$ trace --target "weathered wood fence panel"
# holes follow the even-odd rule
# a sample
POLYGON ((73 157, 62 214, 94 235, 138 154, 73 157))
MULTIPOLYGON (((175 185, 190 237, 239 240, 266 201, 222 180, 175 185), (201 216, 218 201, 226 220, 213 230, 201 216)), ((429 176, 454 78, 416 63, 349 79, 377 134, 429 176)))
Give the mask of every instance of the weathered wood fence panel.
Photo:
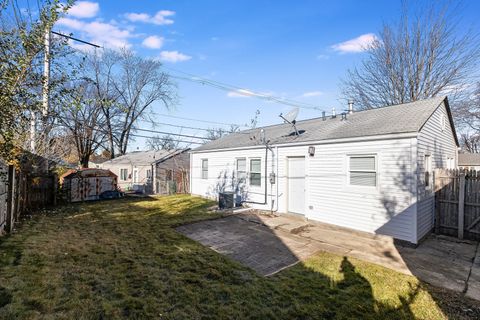
POLYGON ((26 173, 15 169, 13 166, 8 166, 0 162, 0 234, 11 231, 15 222, 19 220, 21 214, 29 211, 33 211, 55 204, 56 194, 56 176, 52 175, 38 175, 26 173))
POLYGON ((1 162, 0 163, 0 233, 6 228, 7 220, 7 209, 8 189, 8 166, 7 166, 1 162))
POLYGON ((456 236, 461 239, 480 240, 480 172, 473 170, 458 170, 437 169, 435 172, 435 233, 456 236))

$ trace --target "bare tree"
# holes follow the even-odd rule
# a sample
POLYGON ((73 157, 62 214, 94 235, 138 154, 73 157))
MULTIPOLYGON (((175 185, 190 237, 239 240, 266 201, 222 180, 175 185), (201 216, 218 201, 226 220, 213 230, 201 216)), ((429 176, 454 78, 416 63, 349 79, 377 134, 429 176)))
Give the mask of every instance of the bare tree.
POLYGON ((480 151, 480 135, 478 134, 473 134, 463 133, 461 136, 460 143, 462 147, 462 150, 467 152, 470 153, 479 153, 480 151))
POLYGON ((414 101, 432 97, 442 94, 456 95, 467 89, 476 70, 480 56, 480 44, 478 35, 471 30, 463 32, 458 26, 460 21, 455 9, 451 9, 448 5, 441 5, 437 2, 432 2, 428 8, 419 8, 420 13, 410 14, 405 4, 398 24, 385 24, 378 37, 367 49, 367 56, 360 67, 349 70, 346 78, 343 82, 343 94, 346 99, 354 99, 359 107, 365 109, 414 101))
POLYGON ((461 101, 452 109, 455 116, 456 127, 463 131, 460 141, 463 149, 474 154, 480 152, 480 81, 476 86, 474 91, 465 99, 461 101))
POLYGON ((142 58, 135 55, 130 51, 126 50, 122 50, 119 57, 121 58, 120 62, 119 71, 113 81, 115 88, 119 95, 117 105, 121 112, 119 114, 116 121, 118 126, 117 139, 117 147, 120 154, 125 154, 127 150, 128 144, 131 138, 130 134, 134 129, 134 125, 139 120, 146 117, 144 112, 156 102, 161 102, 167 108, 171 108, 176 99, 174 86, 168 75, 161 70, 161 63, 155 60, 142 58))
POLYGON ((101 109, 97 103, 95 88, 91 82, 86 80, 75 84, 71 91, 70 99, 64 99, 64 108, 62 113, 58 115, 58 120, 65 131, 65 137, 69 137, 71 142, 75 146, 78 162, 82 168, 87 168, 91 157, 103 144, 107 135, 107 131, 103 129, 104 127, 104 117, 101 109))
POLYGON ((159 61, 138 56, 125 48, 119 51, 105 50, 101 53, 91 52, 86 57, 86 67, 91 71, 88 76, 95 85, 96 103, 101 110, 105 120, 104 127, 107 132, 105 149, 107 149, 112 158, 126 153, 129 143, 132 139, 132 135, 139 120, 150 118, 146 111, 158 102, 168 109, 172 108, 176 102, 177 98, 174 84, 166 73, 162 71, 162 67, 159 61))
POLYGON ((159 135, 157 135, 146 140, 146 144, 148 149, 153 150, 172 150, 177 148, 178 146, 178 141, 175 141, 171 135, 157 136, 159 135))
POLYGON ((227 135, 232 133, 237 132, 240 130, 239 126, 235 125, 232 124, 228 129, 220 128, 214 128, 208 129, 207 133, 205 137, 205 142, 207 142, 219 139, 227 135))
POLYGON ((90 77, 94 84, 97 103, 105 118, 105 128, 107 132, 107 139, 104 148, 109 151, 110 156, 112 159, 116 156, 115 148, 117 141, 116 133, 118 132, 117 127, 117 120, 122 111, 117 106, 117 104, 120 94, 117 90, 114 81, 118 64, 121 59, 119 55, 116 51, 106 49, 101 53, 94 51, 86 56, 86 67, 91 70, 90 77))

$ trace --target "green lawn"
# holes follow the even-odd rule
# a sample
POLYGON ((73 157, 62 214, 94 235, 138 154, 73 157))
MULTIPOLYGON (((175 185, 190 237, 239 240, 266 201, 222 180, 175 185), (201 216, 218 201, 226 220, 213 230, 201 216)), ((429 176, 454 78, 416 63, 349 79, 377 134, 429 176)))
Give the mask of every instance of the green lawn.
POLYGON ((247 318, 260 319, 278 318, 285 319, 349 319, 356 318, 379 319, 431 319, 480 317, 480 306, 457 294, 430 287, 411 277, 368 263, 323 252, 269 278, 260 277, 247 268, 177 233, 172 227, 180 224, 217 217, 206 209, 213 204, 203 199, 187 196, 172 196, 163 198, 125 199, 68 206, 39 214, 24 223, 15 234, 0 239, 0 319, 80 319, 125 318, 198 319, 202 318, 237 319, 247 318))

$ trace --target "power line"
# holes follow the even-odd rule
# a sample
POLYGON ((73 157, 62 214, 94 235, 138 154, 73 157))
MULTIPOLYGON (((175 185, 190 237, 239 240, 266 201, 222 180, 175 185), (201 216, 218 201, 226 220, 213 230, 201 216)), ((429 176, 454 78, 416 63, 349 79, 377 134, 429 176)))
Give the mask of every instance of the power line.
POLYGON ((178 70, 167 66, 162 66, 166 69, 189 76, 190 77, 184 77, 172 75, 170 76, 177 79, 190 81, 199 83, 205 85, 209 85, 216 88, 223 90, 230 91, 234 91, 239 94, 247 96, 251 96, 270 101, 274 101, 278 103, 296 107, 315 110, 322 111, 322 109, 316 105, 311 104, 303 102, 276 96, 253 91, 233 85, 222 82, 212 80, 208 79, 189 73, 178 70))
POLYGON ((100 46, 86 41, 70 36, 71 35, 66 35, 58 32, 52 31, 51 32, 51 33, 76 41, 82 43, 98 48, 103 48, 100 46))
MULTIPOLYGON (((176 136, 191 138, 203 140, 211 140, 213 139, 202 137, 198 137, 190 135, 179 134, 167 132, 152 130, 144 129, 140 129, 134 128, 133 130, 143 131, 147 132, 165 134, 176 136)), ((109 133, 107 130, 99 128, 98 126, 96 127, 89 125, 88 125, 83 122, 82 125, 87 128, 99 131, 105 134, 109 133)), ((171 138, 172 141, 177 142, 197 144, 203 144, 203 142, 196 142, 191 140, 189 141, 179 139, 175 139, 171 138)), ((140 135, 133 133, 129 133, 129 137, 130 136, 145 138, 155 138, 157 137, 151 136, 140 135)), ((57 117, 65 120, 74 121, 79 121, 74 119, 57 115, 57 117)), ((68 128, 68 126, 64 124, 59 125, 68 128)))
POLYGON ((153 114, 159 116, 161 116, 173 118, 184 120, 201 122, 204 123, 208 123, 212 124, 221 125, 235 126, 248 128, 250 126, 244 125, 240 125, 232 123, 228 123, 220 122, 205 120, 190 118, 177 116, 166 114, 151 112, 153 114))
POLYGON ((209 132, 211 131, 211 129, 195 127, 181 125, 177 125, 161 122, 154 121, 144 120, 139 119, 138 121, 155 125, 162 125, 184 129, 188 129, 199 130, 209 132))
POLYGON ((203 137, 199 137, 191 135, 180 134, 168 132, 159 131, 155 130, 145 129, 137 128, 133 128, 133 130, 137 130, 138 131, 154 133, 163 134, 172 135, 189 138, 201 139, 212 140, 211 138, 203 137))

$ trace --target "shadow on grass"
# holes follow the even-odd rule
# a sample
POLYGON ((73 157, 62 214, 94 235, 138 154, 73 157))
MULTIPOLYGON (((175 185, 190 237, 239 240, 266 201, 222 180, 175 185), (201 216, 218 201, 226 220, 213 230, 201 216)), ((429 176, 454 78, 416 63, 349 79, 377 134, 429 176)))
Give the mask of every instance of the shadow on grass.
MULTIPOLYGON (((211 218, 217 216, 206 209, 213 203, 204 199, 185 196, 176 196, 99 202, 69 206, 57 209, 55 213, 43 215, 24 225, 18 233, 4 239, 0 245, 0 319, 31 318, 160 318, 173 319, 224 318, 332 319, 366 318, 410 319, 417 318, 434 319, 442 317, 441 311, 417 281, 389 270, 331 254, 318 255, 270 277, 263 277, 235 261, 213 251, 175 231, 172 226, 211 218)), ((272 254, 292 253, 277 237, 271 238, 281 250, 272 254)))

